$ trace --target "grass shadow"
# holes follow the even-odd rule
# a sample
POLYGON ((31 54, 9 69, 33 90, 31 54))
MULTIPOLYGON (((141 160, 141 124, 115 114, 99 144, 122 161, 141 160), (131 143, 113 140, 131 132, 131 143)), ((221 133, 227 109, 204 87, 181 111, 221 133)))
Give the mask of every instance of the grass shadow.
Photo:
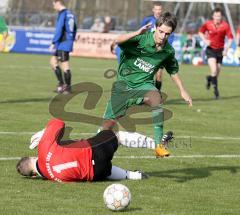
POLYGON ((32 98, 26 99, 10 100, 0 101, 0 104, 4 104, 19 103, 30 103, 35 102, 33 103, 38 102, 50 102, 52 98, 53 97, 48 97, 50 98, 32 98))
POLYGON ((118 213, 122 213, 135 212, 140 211, 143 209, 138 207, 139 208, 131 208, 131 203, 130 206, 130 207, 127 208, 121 211, 117 211, 118 213))
POLYGON ((232 166, 214 166, 212 167, 192 168, 176 169, 164 171, 152 172, 145 172, 151 176, 149 177, 158 177, 172 179, 177 182, 184 183, 182 182, 186 182, 192 180, 205 178, 211 176, 214 171, 227 171, 233 174, 237 173, 238 170, 240 170, 240 167, 232 166))

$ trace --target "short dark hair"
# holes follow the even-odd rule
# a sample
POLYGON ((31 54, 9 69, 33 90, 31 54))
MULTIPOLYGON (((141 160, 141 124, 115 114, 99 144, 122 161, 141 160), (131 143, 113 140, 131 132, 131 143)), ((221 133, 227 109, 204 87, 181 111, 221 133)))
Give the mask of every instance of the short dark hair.
POLYGON ((220 8, 218 7, 213 10, 212 11, 211 15, 214 15, 212 14, 216 13, 220 12, 222 16, 223 14, 223 10, 220 8))
POLYGON ((52 0, 54 3, 59 2, 63 5, 65 5, 65 4, 64 0, 52 0))
POLYGON ((158 19, 156 21, 156 27, 158 27, 164 24, 170 27, 172 27, 172 33, 176 28, 177 24, 177 20, 176 16, 172 14, 169 12, 166 12, 162 13, 158 19))
POLYGON ((162 3, 160 2, 154 2, 153 4, 153 8, 155 6, 162 6, 162 3))
POLYGON ((17 162, 16 168, 19 174, 23 175, 24 176, 33 176, 33 172, 31 168, 30 167, 30 157, 22 157, 18 163, 17 162))

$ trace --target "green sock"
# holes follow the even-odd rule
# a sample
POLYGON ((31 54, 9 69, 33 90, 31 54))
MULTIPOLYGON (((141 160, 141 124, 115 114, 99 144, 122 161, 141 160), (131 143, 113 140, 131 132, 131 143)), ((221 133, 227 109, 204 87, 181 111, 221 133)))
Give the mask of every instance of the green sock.
POLYGON ((153 107, 152 112, 153 121, 154 131, 154 139, 156 147, 157 147, 157 145, 161 143, 162 135, 163 137, 163 128, 164 114, 163 109, 161 105, 160 105, 153 107))

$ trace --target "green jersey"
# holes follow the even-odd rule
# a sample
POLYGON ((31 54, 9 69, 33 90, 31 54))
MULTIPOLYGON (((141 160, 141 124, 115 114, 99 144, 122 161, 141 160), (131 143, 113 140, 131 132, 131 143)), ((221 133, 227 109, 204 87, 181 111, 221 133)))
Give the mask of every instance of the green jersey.
POLYGON ((5 21, 1 15, 0 18, 0 33, 3 33, 8 31, 8 29, 5 21))
POLYGON ((154 79, 154 75, 159 69, 164 67, 170 75, 177 73, 179 69, 177 60, 175 58, 175 52, 172 46, 167 42, 166 43, 163 48, 159 52, 156 48, 156 45, 153 36, 153 32, 147 32, 147 33, 136 36, 123 43, 119 44, 119 46, 122 50, 120 62, 118 70, 118 80, 122 80, 126 82, 129 87, 135 88, 145 83, 152 83, 153 85, 154 79))

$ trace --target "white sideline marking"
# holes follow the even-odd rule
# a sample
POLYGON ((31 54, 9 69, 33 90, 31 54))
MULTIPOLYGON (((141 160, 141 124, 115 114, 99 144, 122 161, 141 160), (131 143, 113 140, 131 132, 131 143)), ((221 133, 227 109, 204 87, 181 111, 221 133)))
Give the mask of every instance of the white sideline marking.
MULTIPOLYGON (((189 155, 175 156, 171 156, 167 158, 163 158, 165 159, 178 158, 240 158, 240 154, 237 154, 233 155, 189 155)), ((115 159, 156 159, 155 156, 114 156, 115 159)), ((21 158, 19 157, 0 157, 0 161, 19 160, 21 158)))
POLYGON ((0 157, 0 161, 4 161, 13 160, 18 160, 22 157, 0 157))
MULTIPOLYGON (((220 136, 216 137, 212 136, 214 137, 206 136, 175 136, 175 138, 190 139, 188 138, 201 139, 218 140, 240 140, 240 137, 230 137, 224 136, 226 137, 222 136, 222 137, 220 136)), ((22 131, 24 132, 4 131, 0 131, 0 135, 21 135, 19 136, 24 135, 32 135, 36 133, 37 132, 26 132, 22 131)), ((71 135, 75 136, 86 135, 94 135, 97 133, 71 133, 71 135)))
MULTIPOLYGON (((175 156, 173 155, 171 156, 163 159, 178 158, 240 158, 240 154, 236 155, 189 155, 175 156)), ((121 159, 156 159, 156 157, 154 156, 114 156, 114 158, 121 159)))

